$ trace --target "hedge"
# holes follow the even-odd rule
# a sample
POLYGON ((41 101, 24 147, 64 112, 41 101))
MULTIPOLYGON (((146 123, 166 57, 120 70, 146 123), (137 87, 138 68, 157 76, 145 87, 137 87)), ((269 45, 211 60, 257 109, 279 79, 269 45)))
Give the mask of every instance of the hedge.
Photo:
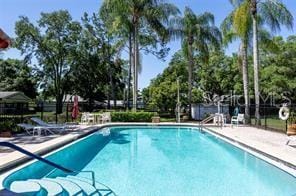
POLYGON ((151 122, 152 118, 155 114, 154 112, 112 112, 111 115, 112 122, 151 122))

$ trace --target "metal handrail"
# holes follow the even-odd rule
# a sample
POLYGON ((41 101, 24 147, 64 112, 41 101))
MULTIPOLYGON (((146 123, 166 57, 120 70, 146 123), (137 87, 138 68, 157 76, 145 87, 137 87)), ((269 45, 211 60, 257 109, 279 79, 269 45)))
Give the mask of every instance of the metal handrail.
POLYGON ((216 115, 211 114, 211 115, 200 122, 201 127, 202 126, 206 123, 213 119, 215 116, 216 115))
POLYGON ((64 172, 69 173, 79 173, 83 172, 85 173, 89 173, 91 174, 92 184, 95 188, 96 183, 95 182, 95 175, 94 171, 77 171, 66 168, 60 165, 46 159, 41 157, 42 156, 37 155, 26 150, 16 145, 9 142, 0 142, 0 146, 2 146, 10 148, 22 153, 30 157, 38 160, 64 172))
MULTIPOLYGON (((203 127, 205 123, 209 122, 209 121, 214 119, 216 116, 216 114, 211 114, 211 115, 203 120, 198 124, 202 127, 203 127)), ((218 121, 222 123, 218 123, 218 127, 219 125, 221 129, 222 128, 224 124, 223 117, 220 116, 218 117, 222 119, 218 119, 220 120, 218 121)))

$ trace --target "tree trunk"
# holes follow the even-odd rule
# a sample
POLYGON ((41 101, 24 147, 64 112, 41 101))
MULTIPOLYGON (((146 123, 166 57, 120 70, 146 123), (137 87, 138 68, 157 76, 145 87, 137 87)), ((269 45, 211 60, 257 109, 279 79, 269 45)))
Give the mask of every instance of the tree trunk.
POLYGON ((111 95, 113 103, 113 106, 116 107, 116 105, 115 100, 116 102, 115 98, 116 100, 115 95, 115 88, 113 80, 113 68, 111 67, 111 63, 110 65, 109 73, 110 85, 111 95))
POLYGON ((259 79, 259 59, 258 54, 259 56, 258 47, 258 38, 257 31, 258 33, 257 26, 257 4, 256 0, 252 0, 251 3, 251 7, 253 26, 253 54, 254 72, 254 82, 255 100, 255 118, 256 116, 255 124, 257 125, 261 125, 259 109, 260 109, 260 98, 259 79))
POLYGON ((111 106, 110 101, 110 91, 108 87, 107 92, 107 109, 110 109, 111 106))
POLYGON ((113 79, 113 69, 114 71, 113 67, 115 66, 113 62, 111 62, 110 46, 110 41, 108 36, 107 41, 108 45, 107 46, 107 55, 108 59, 109 71, 110 88, 109 93, 111 89, 111 95, 113 103, 113 107, 116 107, 115 92, 115 87, 113 79))
POLYGON ((250 113, 249 106, 250 108, 249 97, 249 84, 248 67, 248 60, 247 43, 246 41, 242 41, 242 49, 241 53, 242 57, 242 66, 243 84, 244 93, 245 105, 245 115, 246 123, 249 124, 250 122, 250 113))
POLYGON ((188 95, 189 111, 189 119, 191 119, 191 114, 192 98, 192 81, 193 83, 192 79, 194 62, 193 61, 193 54, 192 54, 193 52, 192 43, 193 45, 192 41, 189 40, 188 47, 188 58, 189 62, 188 67, 188 95))
POLYGON ((93 111, 93 107, 92 100, 90 97, 88 100, 88 106, 89 104, 88 108, 88 112, 92 112, 93 111))
POLYGON ((137 82, 138 78, 138 70, 137 72, 139 54, 138 49, 139 51, 138 44, 138 29, 137 25, 135 25, 133 35, 133 42, 134 48, 133 46, 134 51, 133 60, 133 82, 134 80, 133 87, 133 111, 136 111, 137 109, 137 94, 138 86, 137 82))
POLYGON ((56 97, 56 124, 58 122, 57 115, 62 113, 63 111, 63 95, 58 94, 56 97))
POLYGON ((130 107, 129 98, 130 98, 130 94, 131 78, 131 72, 133 64, 132 61, 133 63, 133 55, 132 40, 132 36, 130 33, 129 40, 129 63, 128 78, 128 83, 127 96, 126 100, 127 102, 127 106, 128 110, 130 107))

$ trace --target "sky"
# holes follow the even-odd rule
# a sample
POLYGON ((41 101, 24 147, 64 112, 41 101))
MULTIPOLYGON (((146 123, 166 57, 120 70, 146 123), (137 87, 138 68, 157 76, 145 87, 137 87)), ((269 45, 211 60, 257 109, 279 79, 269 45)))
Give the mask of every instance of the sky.
MULTIPOLYGON (((0 8, 1 6, 0 17, 0 27, 11 37, 15 36, 14 30, 15 22, 18 20, 19 16, 26 16, 33 22, 39 19, 41 12, 50 12, 58 10, 68 10, 74 20, 80 20, 84 12, 91 13, 98 11, 103 0, 1 0, 0 8)), ((167 2, 175 4, 182 12, 186 6, 190 7, 197 15, 207 11, 213 13, 215 16, 216 25, 219 26, 225 17, 229 14, 232 9, 231 5, 229 4, 229 0, 167 0, 167 2)), ((143 68, 139 78, 139 88, 141 89, 149 85, 150 81, 166 68, 173 54, 180 49, 181 44, 179 40, 168 43, 168 47, 171 49, 164 62, 151 55, 147 55, 143 54, 143 63, 142 61, 143 68)), ((282 27, 282 31, 274 35, 281 35, 286 37, 295 33, 296 27, 296 0, 282 0, 288 8, 295 18, 293 31, 290 31, 282 27)), ((4 52, 4 58, 22 58, 19 52, 15 49, 10 49, 4 52)), ((237 51, 238 43, 236 42, 229 45, 225 53, 230 54, 237 51)))

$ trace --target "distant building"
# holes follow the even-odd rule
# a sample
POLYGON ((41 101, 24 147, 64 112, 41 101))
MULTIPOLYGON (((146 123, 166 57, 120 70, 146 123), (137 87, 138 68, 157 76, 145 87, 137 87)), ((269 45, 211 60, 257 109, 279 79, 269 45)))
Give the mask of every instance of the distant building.
POLYGON ((12 114, 25 113, 29 111, 29 102, 33 101, 22 92, 16 91, 0 91, 0 114, 12 114))
MULTIPOLYGON (((74 102, 74 99, 75 95, 66 94, 68 95, 64 95, 63 100, 64 103, 70 103, 74 102)), ((78 102, 81 103, 87 102, 87 100, 86 100, 81 97, 77 95, 78 99, 78 102)))
POLYGON ((0 91, 0 103, 28 103, 32 100, 22 92, 16 91, 0 91))

